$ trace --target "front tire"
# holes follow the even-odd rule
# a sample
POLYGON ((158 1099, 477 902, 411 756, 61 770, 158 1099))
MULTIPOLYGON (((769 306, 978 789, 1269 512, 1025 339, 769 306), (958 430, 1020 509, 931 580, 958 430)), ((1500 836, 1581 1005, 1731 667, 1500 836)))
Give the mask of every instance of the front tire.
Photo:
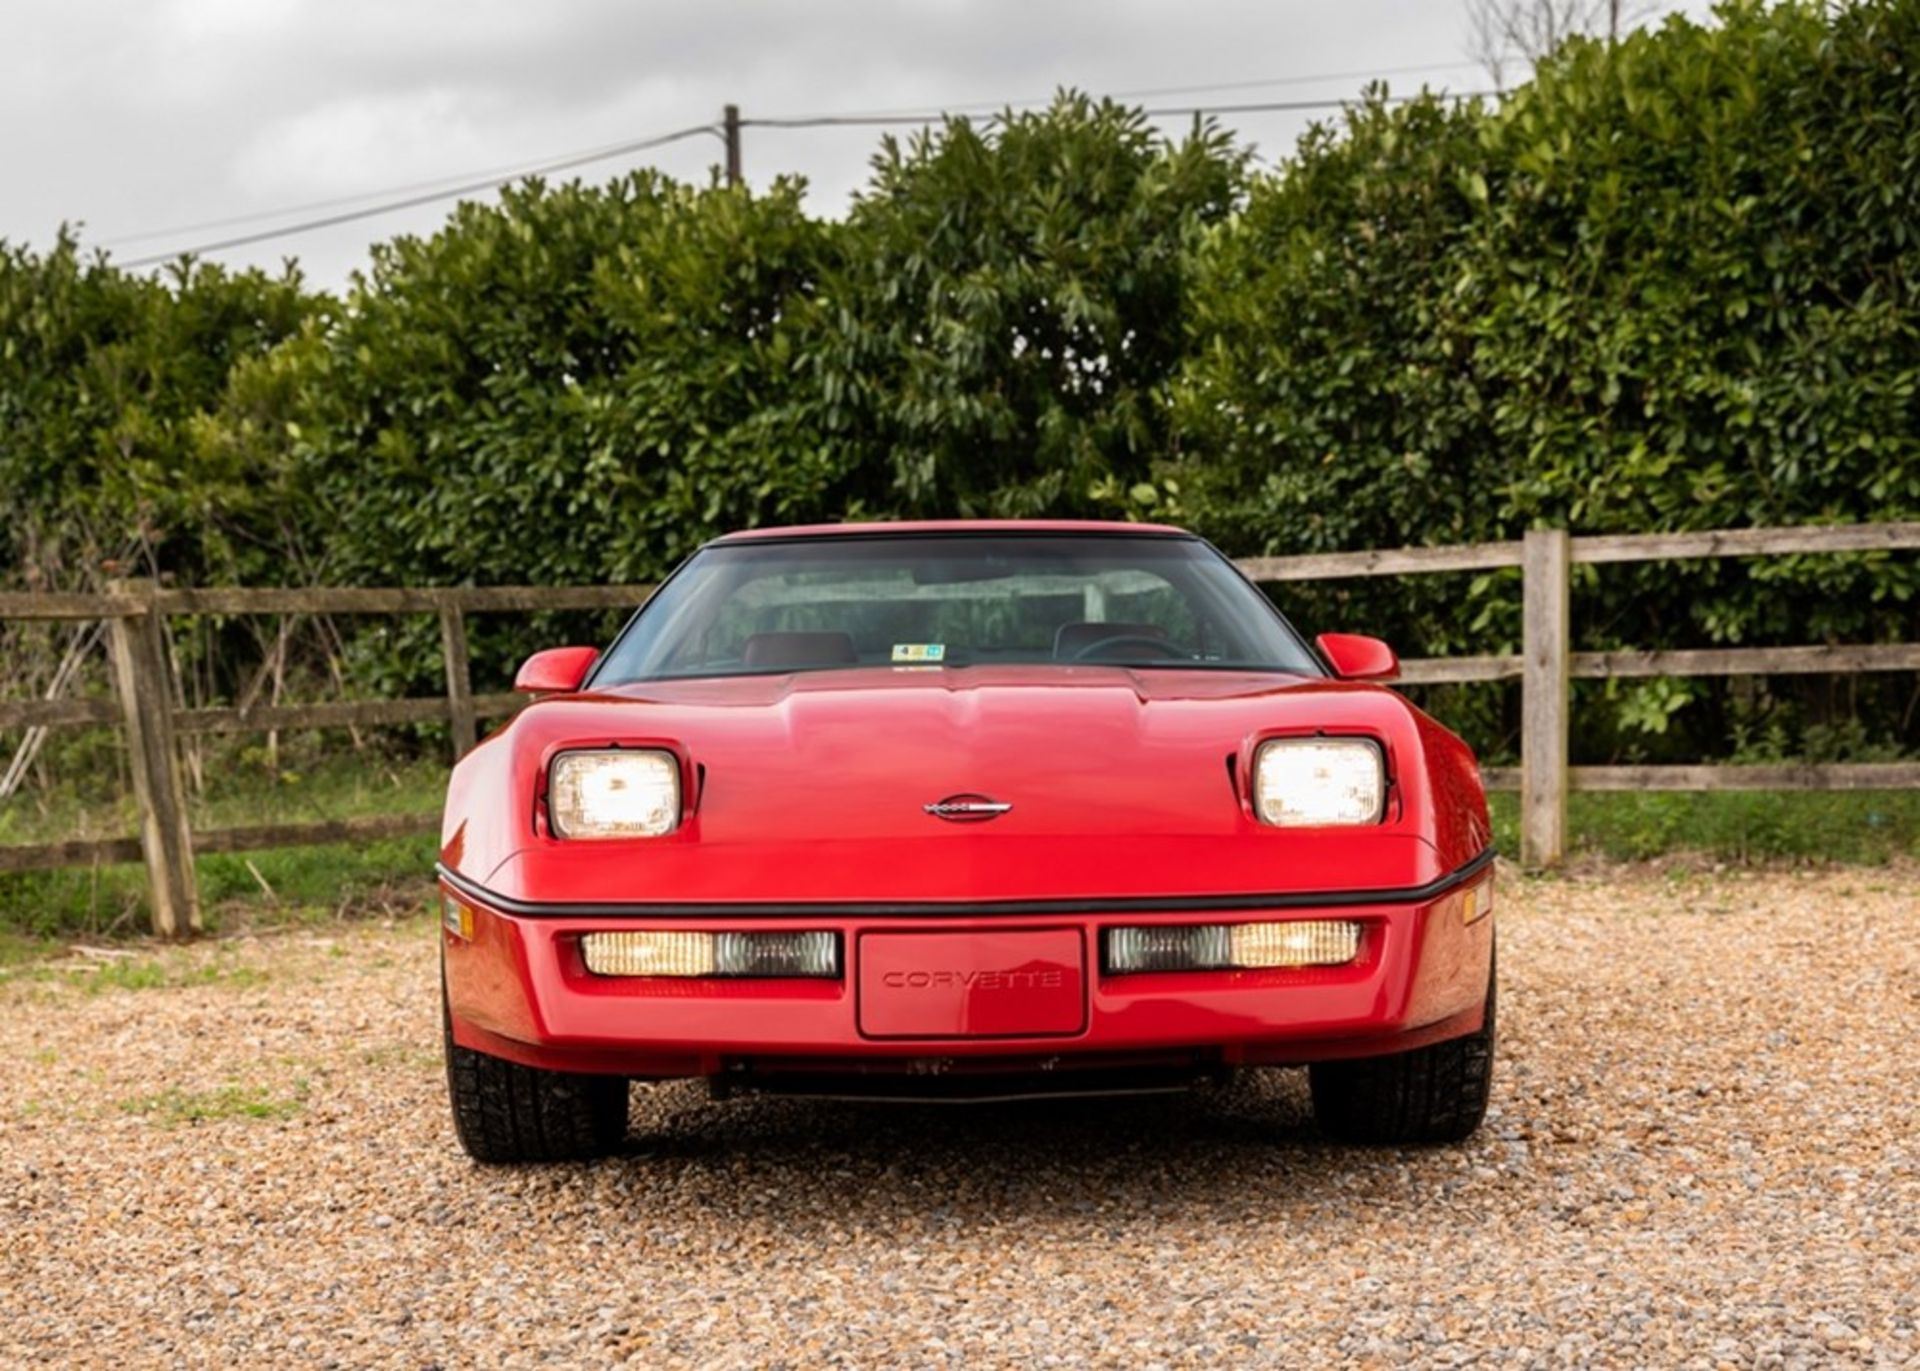
POLYGON ((622 1077, 551 1071, 525 1066, 460 1046, 453 1039, 443 986, 443 1031, 449 1091, 456 1133, 464 1150, 477 1161, 488 1163, 523 1163, 591 1159, 612 1153, 624 1139, 628 1120, 628 1082, 622 1077))
POLYGON ((1496 982, 1490 972, 1483 1026, 1476 1033, 1404 1052, 1377 1057, 1318 1063, 1308 1068, 1315 1119, 1325 1134, 1342 1142, 1365 1144, 1437 1144, 1463 1141, 1480 1127, 1488 1104, 1495 1051, 1496 982))

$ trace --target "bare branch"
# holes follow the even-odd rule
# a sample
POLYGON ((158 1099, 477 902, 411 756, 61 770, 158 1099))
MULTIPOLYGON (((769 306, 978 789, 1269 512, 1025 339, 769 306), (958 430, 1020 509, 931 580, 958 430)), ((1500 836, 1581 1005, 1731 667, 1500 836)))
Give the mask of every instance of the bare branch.
POLYGON ((1504 89, 1507 70, 1514 62, 1537 64, 1572 36, 1604 36, 1610 44, 1660 11, 1656 0, 1467 0, 1468 30, 1467 53, 1487 72, 1497 89, 1504 89))

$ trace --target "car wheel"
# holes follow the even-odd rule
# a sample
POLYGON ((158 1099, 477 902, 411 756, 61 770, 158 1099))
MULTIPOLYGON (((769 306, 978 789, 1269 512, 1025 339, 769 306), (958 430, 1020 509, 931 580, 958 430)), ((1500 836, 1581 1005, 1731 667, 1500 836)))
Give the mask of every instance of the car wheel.
POLYGON ((1469 1137, 1483 1121, 1489 1097, 1496 1039, 1496 983, 1490 973, 1483 1027, 1473 1034, 1396 1054, 1314 1064, 1308 1069, 1315 1118, 1323 1132, 1340 1141, 1373 1144, 1455 1143, 1469 1137))
POLYGON ((625 1136, 628 1118, 628 1081, 621 1077, 551 1071, 529 1067, 457 1045, 452 1036, 443 987, 443 1032, 449 1090, 456 1133, 464 1150, 478 1162, 515 1163, 587 1159, 606 1155, 616 1149, 625 1136))

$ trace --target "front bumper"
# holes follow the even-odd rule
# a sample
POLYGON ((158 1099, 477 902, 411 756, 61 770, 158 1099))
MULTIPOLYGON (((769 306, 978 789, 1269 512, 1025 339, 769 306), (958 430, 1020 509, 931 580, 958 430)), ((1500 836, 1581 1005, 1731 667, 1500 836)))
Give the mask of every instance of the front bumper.
POLYGON ((1491 866, 1481 859, 1412 899, 1354 903, 1351 896, 1328 896, 1326 905, 1158 910, 1056 902, 1012 916, 952 908, 911 914, 849 911, 729 914, 725 906, 669 917, 527 912, 443 872, 441 894, 467 913, 443 927, 444 965, 453 1036, 464 1047, 547 1069, 611 1073, 639 1078, 716 1077, 747 1070, 920 1069, 928 1062, 957 1062, 977 1070, 1026 1070, 1036 1063, 1093 1065, 1183 1059, 1221 1065, 1289 1064, 1392 1052, 1479 1030, 1492 957, 1491 866), (1049 933, 1048 946, 1080 948, 1079 1011, 1043 1034, 891 1034, 860 1006, 864 949, 885 947, 881 934, 937 934, 928 947, 963 948, 969 935, 1049 933), (717 932, 782 927, 833 930, 843 951, 840 978, 755 980, 601 977, 586 970, 578 941, 587 932, 666 928, 717 932), (1349 964, 1316 968, 1106 974, 1101 965, 1102 931, 1122 925, 1220 923, 1332 917, 1361 924, 1360 954, 1349 964))

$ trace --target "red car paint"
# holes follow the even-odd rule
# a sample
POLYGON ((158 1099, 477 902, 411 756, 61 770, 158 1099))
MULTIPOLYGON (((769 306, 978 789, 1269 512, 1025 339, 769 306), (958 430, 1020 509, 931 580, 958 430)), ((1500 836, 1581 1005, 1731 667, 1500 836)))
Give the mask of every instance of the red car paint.
MULTIPOLYGON (((545 693, 457 765, 449 787, 441 856, 443 894, 471 911, 470 932, 443 932, 451 1031, 459 1045, 533 1066, 651 1078, 719 1075, 735 1063, 856 1068, 930 1059, 1027 1068, 1037 1061, 1125 1062, 1187 1053, 1226 1065, 1294 1063, 1402 1050, 1480 1029, 1492 954, 1490 825, 1477 767, 1464 744, 1393 691, 1376 684, 1291 673, 1067 664, 892 670, 872 666, 642 683, 579 691, 583 656, 530 661, 524 687, 545 693), (612 978, 587 972, 578 939, 591 930, 831 929, 843 948, 840 980, 612 978), (1356 919, 1364 928, 1359 958, 1337 967, 1105 975, 1098 954, 1105 927, 1318 918, 1356 919), (684 819, 661 838, 586 841, 555 838, 542 818, 547 767, 557 751, 610 745, 663 748, 680 759, 684 819), (1277 829, 1256 819, 1249 784, 1255 750, 1268 738, 1321 733, 1370 737, 1383 749, 1390 785, 1381 822, 1345 828, 1277 829), (944 822, 925 807, 957 796, 1012 804, 989 822, 944 822)), ((1176 534, 1132 524, 886 525, 887 533, 1100 530, 1176 534)), ((1390 650, 1368 639, 1328 639, 1324 655, 1373 677, 1393 670, 1390 650)), ((780 533, 784 536, 843 536, 843 526, 780 533)))

